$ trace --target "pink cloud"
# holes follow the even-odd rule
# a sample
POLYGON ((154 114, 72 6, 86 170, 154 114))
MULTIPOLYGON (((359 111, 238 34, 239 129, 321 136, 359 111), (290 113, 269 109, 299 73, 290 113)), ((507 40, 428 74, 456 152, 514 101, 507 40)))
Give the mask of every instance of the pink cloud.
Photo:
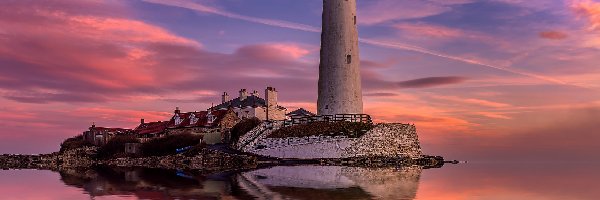
POLYGON ((399 20, 416 19, 438 15, 452 10, 452 6, 455 5, 468 4, 474 2, 473 0, 437 0, 423 1, 401 0, 380 0, 371 2, 367 4, 363 4, 359 1, 358 10, 359 14, 358 23, 365 25, 375 25, 399 20))
MULTIPOLYGON (((35 11, 24 9, 25 4, 13 3, 4 7, 3 13, 6 17, 0 17, 0 25, 11 28, 7 34, 8 40, 0 40, 0 61, 3 65, 12 67, 0 69, 3 75, 0 79, 0 95, 16 101, 31 103, 64 102, 91 102, 126 101, 136 97, 194 90, 203 87, 212 87, 217 83, 229 90, 256 80, 264 79, 251 86, 259 89, 271 84, 275 85, 302 82, 295 85, 306 85, 306 81, 312 81, 316 71, 307 71, 307 66, 312 64, 301 60, 304 56, 318 52, 318 48, 296 43, 272 43, 241 46, 232 54, 217 53, 203 50, 200 43, 177 35, 157 26, 122 16, 111 16, 106 13, 95 15, 81 15, 77 12, 66 10, 69 6, 41 6, 35 11), (233 81, 212 75, 228 73, 237 76, 233 81), (276 79, 295 77, 296 81, 275 80, 270 83, 263 82, 265 77, 276 79), (37 30, 42 26, 45 30, 37 30)), ((79 9, 96 9, 97 4, 77 4, 79 9)), ((118 4, 100 3, 103 9, 120 8, 118 4)))
MULTIPOLYGON (((279 50, 287 54, 293 58, 293 59, 297 59, 305 56, 313 52, 315 52, 308 49, 295 44, 286 44, 283 43, 279 44, 270 44, 271 48, 279 50)), ((315 49, 319 49, 317 48, 313 48, 313 50, 315 49)))
POLYGON ((447 27, 427 24, 419 23, 396 23, 393 27, 403 32, 407 32, 414 35, 418 35, 422 37, 426 37, 449 38, 453 38, 467 35, 459 29, 455 29, 447 27))
POLYGON ((545 32, 540 32, 539 35, 542 38, 546 39, 559 40, 565 39, 569 36, 566 33, 558 31, 543 31, 545 32))
POLYGON ((72 34, 83 36, 95 40, 106 40, 112 42, 143 43, 166 43, 186 45, 201 46, 198 42, 175 35, 162 28, 139 21, 127 19, 100 17, 78 16, 59 16, 70 25, 69 28, 71 28, 72 34))
MULTIPOLYGON (((35 10, 21 10, 27 5, 16 3, 5 6, 3 13, 9 16, 0 18, 0 26, 11 28, 6 35, 9 40, 0 40, 0 59, 6 65, 12 67, 2 70, 13 77, 22 77, 26 75, 39 78, 31 81, 17 79, 3 80, 12 84, 26 83, 16 87, 28 87, 24 90, 14 91, 24 93, 20 95, 10 95, 18 99, 28 98, 51 99, 64 98, 61 96, 69 96, 71 91, 64 91, 67 86, 77 90, 128 90, 155 86, 159 82, 166 83, 174 81, 172 76, 164 76, 176 72, 180 73, 179 79, 187 77, 182 71, 167 71, 146 58, 151 55, 158 53, 149 49, 148 45, 159 44, 178 45, 199 48, 199 43, 175 35, 159 27, 139 21, 109 16, 75 15, 69 10, 63 10, 69 8, 41 7, 35 10), (54 92, 38 92, 40 86, 45 90, 50 89, 54 92)), ((86 7, 81 9, 92 9, 96 7, 86 7)), ((14 86, 4 89, 17 89, 14 86)), ((95 99, 104 100, 103 96, 95 99)))
POLYGON ((441 4, 427 1, 395 0, 381 0, 359 8, 359 14, 358 23, 366 25, 373 25, 395 20, 410 19, 421 18, 441 14, 452 9, 441 4))
POLYGON ((315 48, 309 49, 296 44, 282 43, 269 43, 271 44, 249 45, 238 49, 237 53, 247 55, 261 59, 270 60, 279 60, 283 61, 294 60, 301 58, 311 53, 313 53, 315 48))
POLYGON ((575 13, 584 18, 588 20, 590 30, 596 30, 600 29, 600 3, 589 0, 573 0, 571 3, 571 7, 575 13))

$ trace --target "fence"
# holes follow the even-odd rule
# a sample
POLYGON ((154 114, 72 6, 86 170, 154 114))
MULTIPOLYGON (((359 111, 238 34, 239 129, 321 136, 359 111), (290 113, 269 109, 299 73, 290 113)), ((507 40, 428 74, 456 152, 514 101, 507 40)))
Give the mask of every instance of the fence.
POLYGON ((292 118, 292 119, 284 121, 284 126, 286 127, 303 124, 307 124, 315 122, 339 122, 343 121, 352 122, 356 122, 367 123, 372 124, 372 120, 370 116, 371 115, 363 114, 337 114, 335 115, 326 115, 312 116, 292 118))

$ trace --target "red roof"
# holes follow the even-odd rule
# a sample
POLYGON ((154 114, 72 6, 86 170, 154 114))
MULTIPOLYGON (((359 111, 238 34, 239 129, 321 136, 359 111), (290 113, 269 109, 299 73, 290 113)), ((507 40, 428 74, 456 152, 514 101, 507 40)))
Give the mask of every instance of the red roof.
POLYGON ((141 135, 150 134, 155 134, 163 132, 166 128, 169 121, 161 121, 157 122, 152 122, 140 124, 134 131, 138 134, 143 134, 141 135))

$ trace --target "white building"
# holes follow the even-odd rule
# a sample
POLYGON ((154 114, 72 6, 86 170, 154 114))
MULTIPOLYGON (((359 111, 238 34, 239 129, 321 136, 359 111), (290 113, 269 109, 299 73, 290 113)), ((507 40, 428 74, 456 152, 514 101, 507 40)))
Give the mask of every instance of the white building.
POLYGON ((258 92, 254 91, 249 94, 246 89, 241 89, 239 92, 239 97, 230 100, 228 93, 224 92, 222 96, 222 103, 209 109, 212 110, 225 110, 232 108, 239 118, 245 119, 255 117, 261 120, 286 120, 286 108, 278 105, 277 100, 277 90, 272 87, 267 87, 265 90, 265 97, 261 98, 258 92))

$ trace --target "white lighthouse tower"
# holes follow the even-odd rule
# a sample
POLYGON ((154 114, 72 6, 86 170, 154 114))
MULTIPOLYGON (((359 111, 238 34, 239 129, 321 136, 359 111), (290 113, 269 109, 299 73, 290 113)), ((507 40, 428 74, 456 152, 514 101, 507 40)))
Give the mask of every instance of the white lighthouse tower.
POLYGON ((318 115, 324 115, 347 114, 363 114, 362 94, 360 72, 360 64, 358 42, 358 36, 356 16, 356 0, 323 0, 322 30, 318 90, 318 115))

